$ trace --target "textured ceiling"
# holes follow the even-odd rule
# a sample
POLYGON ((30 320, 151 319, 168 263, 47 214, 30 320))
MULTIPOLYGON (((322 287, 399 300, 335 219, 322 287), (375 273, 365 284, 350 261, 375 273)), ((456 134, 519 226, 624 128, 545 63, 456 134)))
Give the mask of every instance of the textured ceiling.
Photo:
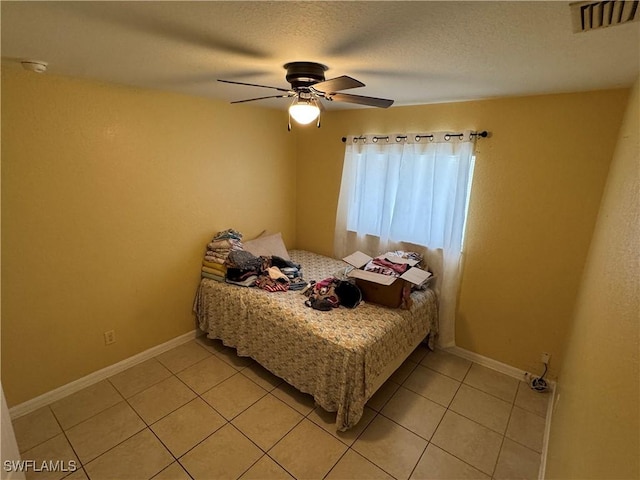
MULTIPOLYGON (((82 77, 228 100, 235 100, 273 94, 271 90, 218 83, 217 78, 289 88, 282 65, 297 60, 320 62, 330 67, 326 78, 349 74, 367 85, 348 93, 396 99, 395 106, 507 96, 612 88, 631 85, 638 74, 640 59, 640 22, 583 33, 573 34, 569 2, 486 2, 432 1, 394 2, 221 2, 153 2, 21 2, 1 1, 3 63, 26 58, 47 61, 50 73, 82 77)), ((288 100, 280 99, 253 103, 273 107, 286 107, 288 100)))

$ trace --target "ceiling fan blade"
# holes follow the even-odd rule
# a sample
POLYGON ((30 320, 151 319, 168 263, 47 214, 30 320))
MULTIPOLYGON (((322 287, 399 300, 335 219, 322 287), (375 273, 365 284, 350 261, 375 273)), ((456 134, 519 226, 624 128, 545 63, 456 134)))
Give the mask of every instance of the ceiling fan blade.
MULTIPOLYGON (((90 20, 96 20, 113 24, 120 27, 128 28, 138 33, 157 36, 161 38, 205 49, 209 51, 215 50, 223 54, 248 57, 252 59, 260 59, 269 58, 270 52, 247 46, 239 42, 232 41, 224 36, 214 33, 207 25, 208 21, 192 22, 181 21, 173 15, 166 15, 173 6, 162 5, 162 1, 157 5, 144 4, 140 2, 114 2, 89 2, 85 4, 78 2, 65 2, 65 4, 55 5, 55 9, 64 9, 74 14, 82 15, 90 20)), ((195 9, 200 8, 204 10, 198 15, 194 15, 194 18, 206 19, 208 14, 208 7, 204 1, 202 5, 190 5, 190 14, 195 9)))
POLYGON ((334 93, 324 97, 332 101, 345 102, 378 107, 383 108, 387 108, 393 104, 394 100, 372 97, 341 93, 334 93))
POLYGON ((312 85, 312 88, 320 92, 327 93, 335 92, 348 89, 362 87, 366 85, 352 77, 346 76, 341 76, 335 78, 316 83, 312 85))
POLYGON ((235 101, 229 102, 232 104, 242 103, 254 101, 259 100, 274 98, 286 98, 291 96, 293 96, 288 94, 286 95, 277 95, 260 97, 242 100, 235 101))
POLYGON ((248 83, 243 82, 233 81, 218 79, 219 82, 249 86, 274 89, 279 91, 286 92, 291 92, 291 90, 282 88, 263 85, 248 83))

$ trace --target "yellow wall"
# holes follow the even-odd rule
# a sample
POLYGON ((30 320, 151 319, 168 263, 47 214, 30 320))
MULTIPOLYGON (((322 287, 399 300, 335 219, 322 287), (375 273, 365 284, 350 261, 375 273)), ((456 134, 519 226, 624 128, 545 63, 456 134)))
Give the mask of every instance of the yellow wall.
POLYGON ((618 90, 420 106, 326 112, 321 130, 309 125, 286 132, 286 113, 152 91, 4 69, 2 80, 2 377, 8 404, 12 406, 193 329, 191 306, 204 245, 215 231, 234 226, 250 237, 264 229, 281 230, 288 245, 328 254, 333 252, 333 231, 344 149, 341 137, 348 134, 473 129, 490 129, 492 138, 479 141, 468 229, 466 258, 455 338, 459 346, 526 370, 538 371, 540 351, 551 352, 553 373, 562 356, 562 346, 574 302, 628 90, 618 90), (105 348, 103 331, 115 329, 118 342, 105 348))
POLYGON ((205 245, 215 232, 233 226, 250 238, 264 229, 282 232, 287 244, 295 243, 295 141, 287 131, 285 112, 162 93, 2 68, 2 383, 10 407, 194 329, 191 308, 205 245), (114 329, 117 343, 105 347, 102 332, 114 329))
POLYGON ((558 380, 557 403, 553 417, 548 453, 547 478, 614 479, 640 479, 640 424, 639 420, 640 390, 639 354, 640 348, 640 252, 638 245, 640 234, 640 108, 639 85, 637 81, 630 100, 612 164, 579 293, 573 321, 566 347, 566 357, 558 380))
POLYGON ((456 327, 456 345, 521 369, 541 373, 540 354, 544 351, 552 354, 551 371, 552 376, 562 356, 562 344, 570 318, 628 92, 619 90, 513 98, 457 103, 391 108, 387 110, 364 109, 333 112, 325 118, 321 130, 305 129, 299 137, 297 237, 298 247, 332 254, 333 235, 344 148, 341 137, 350 134, 487 129, 493 137, 477 141, 477 157, 467 230, 466 255, 456 327))

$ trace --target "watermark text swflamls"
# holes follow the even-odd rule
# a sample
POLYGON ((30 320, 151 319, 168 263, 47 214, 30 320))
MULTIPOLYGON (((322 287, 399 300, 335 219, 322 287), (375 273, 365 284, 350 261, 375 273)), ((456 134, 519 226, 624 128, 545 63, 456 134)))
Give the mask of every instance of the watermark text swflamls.
POLYGON ((5 460, 3 463, 3 467, 6 472, 74 472, 79 468, 78 463, 74 460, 65 461, 63 460, 46 460, 42 461, 30 460, 5 460))

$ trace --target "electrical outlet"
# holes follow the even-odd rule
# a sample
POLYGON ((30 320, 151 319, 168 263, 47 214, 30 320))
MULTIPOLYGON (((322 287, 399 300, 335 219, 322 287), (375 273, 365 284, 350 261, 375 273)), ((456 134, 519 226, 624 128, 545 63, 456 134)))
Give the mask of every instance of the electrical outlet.
POLYGON ((105 345, 109 345, 115 343, 115 330, 111 330, 109 331, 104 332, 104 339, 105 345))
POLYGON ((550 358, 550 354, 545 352, 544 351, 541 355, 541 362, 546 365, 549 363, 550 358))

